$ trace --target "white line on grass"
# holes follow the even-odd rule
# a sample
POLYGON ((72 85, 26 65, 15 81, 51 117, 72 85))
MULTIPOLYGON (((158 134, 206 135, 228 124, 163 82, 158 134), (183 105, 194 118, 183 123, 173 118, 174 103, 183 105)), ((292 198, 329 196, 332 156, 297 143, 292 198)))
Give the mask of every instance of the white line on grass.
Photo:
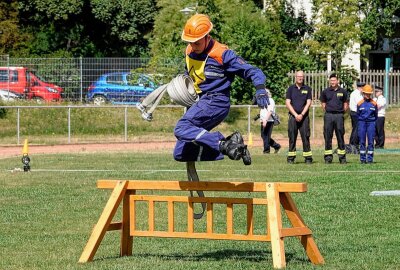
MULTIPOLYGON (((144 169, 122 170, 88 169, 32 169, 31 172, 155 172, 153 173, 160 172, 186 172, 186 170, 178 169, 144 169)), ((365 173, 400 173, 400 170, 376 170, 354 171, 348 171, 342 170, 344 171, 324 171, 324 173, 358 173, 356 174, 365 173)), ((238 172, 265 172, 265 170, 259 170, 232 170, 238 172)), ((285 172, 306 173, 316 173, 313 171, 287 171, 285 172)), ((24 171, 20 168, 16 168, 12 170, 5 170, 11 172, 24 171)), ((203 170, 196 170, 199 172, 209 172, 214 170, 207 170, 201 169, 203 170)))
MULTIPOLYGON (((151 169, 145 170, 147 169, 129 170, 109 170, 89 169, 32 169, 31 172, 186 172, 186 170, 181 170, 175 169, 177 170, 167 169, 163 169, 159 170, 155 169, 151 169)), ((17 169, 9 170, 6 171, 14 172, 19 171, 24 171, 21 169, 17 169)), ((206 172, 211 170, 196 170, 199 172, 206 172)))

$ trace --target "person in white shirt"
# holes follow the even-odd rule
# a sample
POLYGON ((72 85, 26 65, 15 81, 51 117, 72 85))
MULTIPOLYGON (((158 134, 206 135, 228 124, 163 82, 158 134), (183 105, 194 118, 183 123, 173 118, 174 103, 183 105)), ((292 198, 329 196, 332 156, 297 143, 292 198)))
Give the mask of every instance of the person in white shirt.
POLYGON ((357 88, 353 90, 353 91, 350 95, 350 99, 349 104, 352 129, 350 137, 349 144, 355 146, 358 150, 359 146, 359 141, 357 129, 358 123, 357 109, 357 105, 363 98, 362 91, 362 87, 365 86, 365 83, 358 81, 356 85, 357 85, 357 88))
POLYGON ((276 142, 276 141, 272 139, 272 132, 274 124, 274 120, 273 116, 275 113, 275 103, 273 99, 272 100, 271 95, 268 90, 267 91, 269 98, 269 106, 266 108, 262 108, 260 111, 261 133, 261 137, 263 141, 263 153, 266 154, 270 154, 270 150, 271 146, 274 150, 274 153, 278 153, 281 147, 281 145, 276 142))
POLYGON ((377 104, 378 110, 378 117, 376 122, 375 141, 375 148, 384 148, 385 140, 385 133, 384 129, 385 119, 385 111, 387 104, 386 99, 383 95, 383 88, 379 86, 375 85, 375 96, 374 100, 377 104))

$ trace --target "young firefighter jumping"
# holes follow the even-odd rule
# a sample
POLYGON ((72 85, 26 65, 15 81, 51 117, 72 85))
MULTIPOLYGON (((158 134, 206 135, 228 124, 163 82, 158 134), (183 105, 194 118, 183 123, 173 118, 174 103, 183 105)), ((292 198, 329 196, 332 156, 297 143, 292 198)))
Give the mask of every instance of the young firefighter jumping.
POLYGON ((378 111, 377 104, 371 97, 373 90, 370 85, 365 85, 362 91, 363 95, 363 99, 357 104, 358 126, 358 132, 360 147, 360 161, 362 164, 371 163, 373 162, 374 146, 375 126, 378 115, 378 111), (368 143, 366 148, 366 138, 368 143))
POLYGON ((196 14, 187 21, 182 32, 182 40, 188 42, 186 50, 186 72, 193 79, 195 89, 199 96, 199 101, 192 105, 178 122, 174 131, 177 141, 174 151, 174 158, 178 161, 210 161, 223 159, 223 155, 227 155, 230 159, 237 160, 243 159, 245 165, 251 165, 251 157, 240 133, 236 132, 225 138, 219 131, 209 132, 220 124, 228 115, 230 107, 230 95, 231 85, 236 75, 246 80, 251 81, 256 89, 257 104, 262 108, 268 105, 265 83, 266 77, 261 70, 249 64, 226 46, 213 39, 209 34, 214 26, 207 15, 196 14))

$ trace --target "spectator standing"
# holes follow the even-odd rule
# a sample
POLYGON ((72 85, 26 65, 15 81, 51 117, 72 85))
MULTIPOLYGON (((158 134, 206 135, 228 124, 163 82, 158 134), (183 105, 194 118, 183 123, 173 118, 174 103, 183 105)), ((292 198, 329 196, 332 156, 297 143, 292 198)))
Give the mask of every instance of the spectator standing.
POLYGON ((296 154, 296 142, 299 130, 303 146, 303 156, 306 164, 311 164, 313 160, 312 157, 312 153, 310 143, 310 127, 309 110, 312 98, 311 88, 304 84, 304 71, 297 71, 295 77, 295 84, 288 87, 286 94, 286 106, 289 111, 288 127, 289 149, 287 158, 287 162, 291 164, 295 162, 296 154))
POLYGON ((344 138, 345 131, 344 122, 344 114, 348 107, 348 92, 344 89, 339 86, 339 82, 338 78, 336 74, 331 74, 329 78, 330 85, 331 86, 322 91, 320 98, 321 103, 324 111, 324 134, 325 146, 324 159, 326 164, 332 163, 333 159, 332 141, 333 137, 333 133, 334 131, 337 139, 338 147, 337 153, 339 158, 340 164, 346 164, 346 154, 344 138))
POLYGON ((375 148, 384 148, 385 140, 385 133, 384 129, 385 123, 385 113, 387 104, 386 99, 383 95, 383 88, 379 86, 375 85, 375 96, 374 100, 377 104, 378 112, 378 117, 376 122, 375 139, 375 148))
POLYGON ((350 137, 349 144, 359 149, 359 142, 357 128, 358 124, 357 105, 363 98, 362 89, 365 85, 365 83, 361 82, 358 81, 356 85, 358 87, 350 94, 350 98, 349 105, 350 113, 352 129, 350 137))
POLYGON ((213 39, 210 35, 213 25, 208 16, 203 14, 195 14, 186 22, 181 36, 182 40, 188 43, 185 54, 186 72, 193 80, 194 87, 199 96, 199 100, 191 106, 177 123, 174 131, 177 141, 174 151, 174 159, 178 161, 210 161, 223 159, 223 155, 227 155, 230 159, 237 160, 243 159, 245 165, 251 165, 251 157, 240 133, 236 132, 225 138, 219 131, 210 131, 217 126, 227 117, 230 107, 230 94, 231 86, 236 74, 246 80, 251 81, 256 89, 256 101, 260 108, 267 107, 268 103, 267 94, 265 85, 266 77, 261 70, 249 64, 226 46, 213 39))
POLYGON ((265 154, 270 154, 270 150, 271 146, 274 150, 274 153, 278 153, 281 147, 281 145, 275 141, 272 137, 272 133, 274 125, 274 120, 273 116, 275 113, 275 103, 271 96, 270 92, 267 89, 267 93, 269 97, 269 106, 266 108, 262 108, 260 111, 261 133, 261 137, 263 141, 263 153, 265 154))
POLYGON ((360 144, 360 161, 362 164, 369 163, 373 163, 374 147, 375 125, 378 115, 378 110, 377 103, 371 98, 373 91, 371 85, 365 85, 363 88, 363 100, 360 101, 357 106, 358 122, 358 132, 360 144), (366 139, 368 144, 366 148, 366 139))

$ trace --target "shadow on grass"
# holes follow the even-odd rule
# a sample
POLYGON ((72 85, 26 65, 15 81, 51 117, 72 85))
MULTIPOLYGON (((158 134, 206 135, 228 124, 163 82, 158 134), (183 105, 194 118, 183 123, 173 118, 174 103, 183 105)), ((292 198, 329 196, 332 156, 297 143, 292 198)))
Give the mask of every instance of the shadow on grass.
MULTIPOLYGON (((224 249, 226 250, 221 250, 199 254, 186 254, 182 253, 164 254, 145 253, 137 254, 132 254, 133 257, 138 256, 145 258, 148 260, 153 258, 158 260, 173 261, 185 261, 189 262, 210 261, 236 260, 240 260, 252 262, 265 262, 272 263, 272 253, 268 250, 240 250, 224 249)), ((308 259, 304 257, 298 256, 290 252, 286 252, 286 263, 293 263, 295 262, 300 263, 309 263, 308 259)), ((97 261, 102 261, 107 260, 113 258, 119 258, 116 256, 111 256, 109 257, 103 257, 94 260, 97 261)), ((123 258, 129 258, 128 256, 123 258)))

